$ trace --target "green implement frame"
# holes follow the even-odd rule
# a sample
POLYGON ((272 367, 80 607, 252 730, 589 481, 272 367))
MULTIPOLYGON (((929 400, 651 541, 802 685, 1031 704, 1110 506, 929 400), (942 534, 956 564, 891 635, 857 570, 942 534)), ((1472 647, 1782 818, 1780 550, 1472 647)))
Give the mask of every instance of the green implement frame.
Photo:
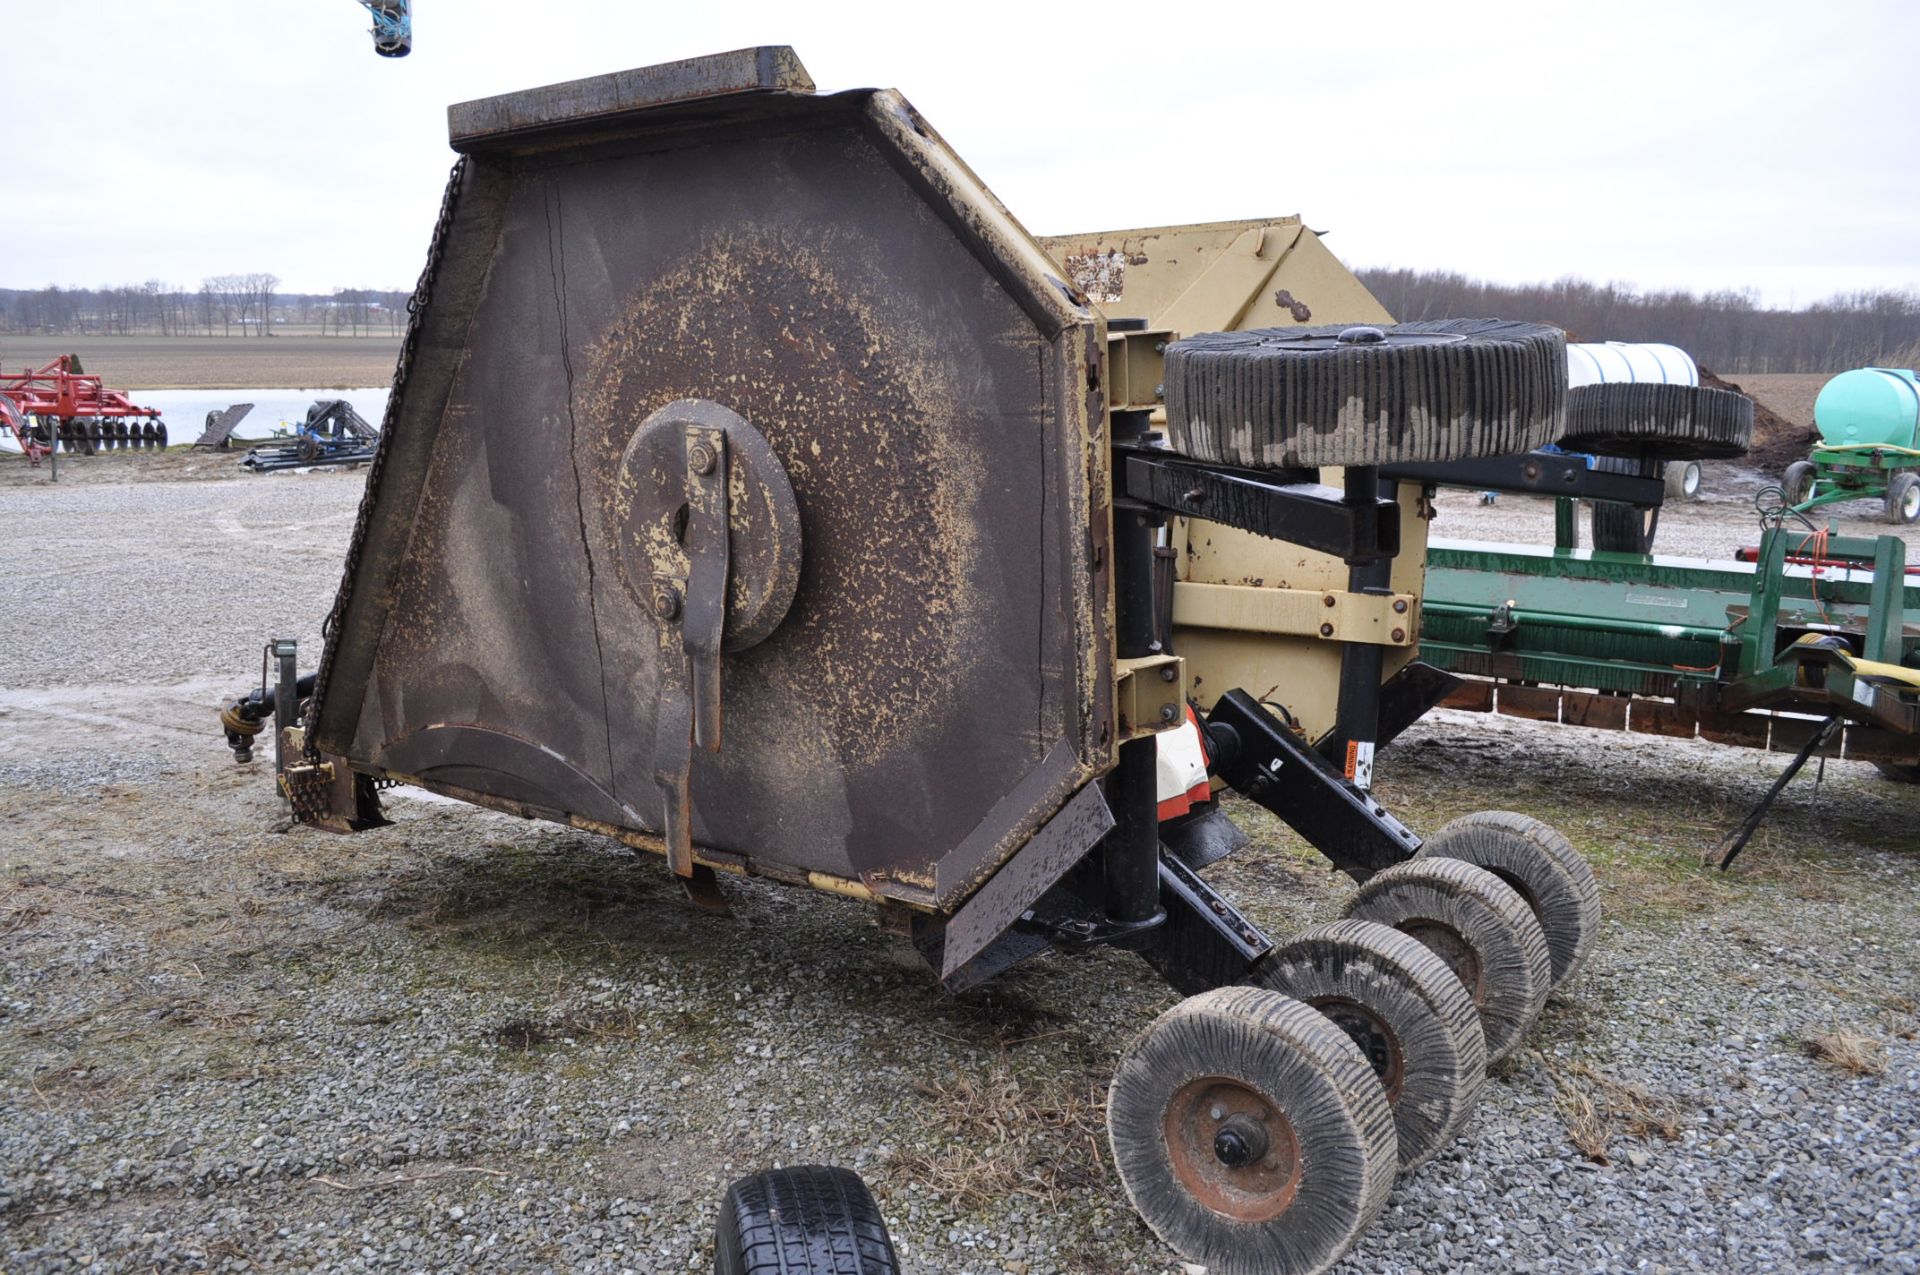
MULTIPOLYGON (((1817 445, 1810 454, 1804 494, 1788 491, 1788 498, 1795 501, 1794 509, 1803 513, 1821 506, 1858 499, 1886 499, 1898 474, 1920 472, 1920 450, 1883 444, 1817 445)), ((1890 510, 1889 521, 1912 521, 1906 517, 1895 518, 1890 510)))
POLYGON ((1908 583, 1903 540, 1826 537, 1813 566, 1789 561, 1807 555, 1814 538, 1806 529, 1774 527, 1764 534, 1756 563, 1741 563, 1437 540, 1430 543, 1420 638, 1422 660, 1468 678, 1446 706, 1496 711, 1523 717, 1796 751, 1833 715, 1843 723, 1822 746, 1825 753, 1898 766, 1920 762, 1920 700, 1898 670, 1920 669, 1920 583, 1908 583))

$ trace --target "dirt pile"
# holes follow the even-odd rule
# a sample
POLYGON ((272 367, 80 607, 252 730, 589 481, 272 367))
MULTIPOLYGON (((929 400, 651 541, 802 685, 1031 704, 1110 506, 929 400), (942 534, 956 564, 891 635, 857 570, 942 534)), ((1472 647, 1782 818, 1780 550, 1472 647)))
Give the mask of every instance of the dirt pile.
MULTIPOLYGON (((1811 426, 1798 424, 1780 415, 1755 397, 1755 425, 1748 460, 1754 467, 1773 474, 1780 474, 1788 464, 1806 457, 1818 434, 1811 426)), ((1704 367, 1699 367, 1700 386, 1744 393, 1740 385, 1722 379, 1704 367)))

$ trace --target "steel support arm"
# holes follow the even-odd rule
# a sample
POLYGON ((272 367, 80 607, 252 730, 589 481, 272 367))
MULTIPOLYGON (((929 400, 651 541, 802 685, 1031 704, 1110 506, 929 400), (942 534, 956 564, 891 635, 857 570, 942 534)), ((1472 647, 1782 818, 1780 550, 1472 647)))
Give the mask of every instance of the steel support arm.
POLYGON ((1395 819, 1363 789, 1350 782, 1242 689, 1223 694, 1207 718, 1207 732, 1215 773, 1243 795, 1277 815, 1341 870, 1359 881, 1414 856, 1422 845, 1419 837, 1395 819))
POLYGON ((1350 503, 1340 490, 1305 479, 1284 481, 1289 472, 1245 470, 1200 462, 1148 449, 1117 450, 1125 496, 1180 516, 1201 518, 1298 545, 1352 562, 1392 559, 1400 546, 1400 507, 1395 500, 1376 499, 1372 510, 1350 503))
POLYGON ((1643 507, 1657 507, 1663 504, 1665 491, 1662 478, 1605 472, 1590 468, 1584 455, 1532 452, 1518 455, 1385 467, 1380 472, 1388 479, 1442 486, 1611 501, 1643 507))

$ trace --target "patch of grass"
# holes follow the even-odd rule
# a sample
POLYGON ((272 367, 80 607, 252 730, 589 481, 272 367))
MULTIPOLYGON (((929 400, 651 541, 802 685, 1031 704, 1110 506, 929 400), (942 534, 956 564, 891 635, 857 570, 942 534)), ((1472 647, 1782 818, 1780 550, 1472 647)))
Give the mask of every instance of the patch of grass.
POLYGON ((915 1140, 917 1145, 894 1153, 889 1166, 899 1178, 923 1184, 937 1194, 964 1207, 984 1207, 1018 1194, 1057 1208, 1072 1194, 1105 1179, 1106 1167, 1102 1147, 1104 1104, 1101 1084, 1088 1074, 1051 1082, 1021 1078, 1003 1061, 983 1074, 961 1073, 915 1084, 914 1090, 926 1103, 926 1119, 946 1137, 915 1140))
POLYGON ((1881 1075, 1887 1070, 1886 1047, 1878 1040, 1835 1024, 1827 1031, 1806 1037, 1802 1043, 1810 1056, 1853 1076, 1881 1075))

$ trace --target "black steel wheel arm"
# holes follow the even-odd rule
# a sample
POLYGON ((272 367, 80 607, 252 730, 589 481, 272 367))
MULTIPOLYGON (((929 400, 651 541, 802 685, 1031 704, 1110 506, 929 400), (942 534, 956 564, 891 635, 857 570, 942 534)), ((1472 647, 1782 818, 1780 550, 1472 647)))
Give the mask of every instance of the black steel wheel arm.
POLYGON ((1212 771, 1244 796, 1276 814, 1342 871, 1359 881, 1416 855, 1422 843, 1418 836, 1392 816, 1366 790, 1355 785, 1245 691, 1237 689, 1223 694, 1207 717, 1206 727, 1212 771))

